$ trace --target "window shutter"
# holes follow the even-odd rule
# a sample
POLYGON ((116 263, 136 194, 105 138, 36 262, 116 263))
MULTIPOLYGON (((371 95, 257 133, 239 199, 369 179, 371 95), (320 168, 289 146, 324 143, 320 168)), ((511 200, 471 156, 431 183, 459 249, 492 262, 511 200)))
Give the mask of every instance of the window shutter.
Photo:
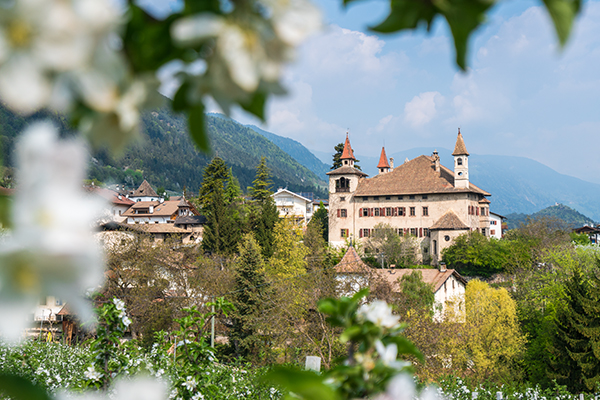
POLYGON ((404 228, 404 232, 406 236, 407 235, 409 234, 409 228, 404 228))
POLYGON ((363 236, 363 230, 361 229, 359 229, 359 238, 362 238, 363 236))
POLYGON ((370 208, 370 216, 373 217, 374 215, 374 209, 372 208, 370 208))
POLYGON ((476 214, 478 217, 479 213, 479 207, 477 207, 476 210, 476 214))
POLYGON ((402 207, 402 215, 405 216, 406 216, 406 208, 404 207, 402 207))
POLYGON ((423 237, 423 232, 422 228, 419 228, 419 237, 423 237))
POLYGON ((362 217, 362 207, 361 209, 360 207, 358 216, 361 217, 362 217))
POLYGON ((338 209, 337 212, 337 217, 339 218, 341 215, 341 209, 338 209))
POLYGON ((385 216, 385 208, 380 208, 380 216, 385 216))

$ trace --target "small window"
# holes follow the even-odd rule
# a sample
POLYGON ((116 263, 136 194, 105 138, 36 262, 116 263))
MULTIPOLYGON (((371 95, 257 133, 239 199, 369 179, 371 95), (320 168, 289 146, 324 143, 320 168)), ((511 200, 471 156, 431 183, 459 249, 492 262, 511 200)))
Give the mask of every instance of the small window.
POLYGON ((368 199, 368 196, 363 196, 362 200, 364 201, 368 201, 369 197, 368 199))
POLYGON ((428 195, 422 195, 422 199, 428 199, 428 195))
POLYGON ((417 228, 410 228, 410 234, 413 236, 417 236, 417 228))
POLYGON ((410 194, 409 199, 414 200, 415 199, 415 195, 411 195, 410 194))
POLYGON ((445 235, 444 238, 445 241, 450 241, 450 236, 449 235, 445 235))
POLYGON ((385 216, 392 216, 392 211, 391 207, 386 207, 385 210, 385 216))
POLYGON ((347 238, 348 236, 348 229, 341 229, 340 234, 341 238, 347 238))
POLYGON ((462 158, 458 158, 457 161, 457 165, 462 165, 463 163, 463 162, 462 158))
POLYGON ((370 235, 369 236, 370 232, 370 229, 366 228, 364 229, 363 230, 363 237, 369 237, 370 235))
POLYGON ((429 237, 430 236, 430 232, 428 228, 423 228, 423 233, 425 237, 429 237))
POLYGON ((386 196, 385 199, 387 200, 391 200, 391 196, 386 196))
POLYGON ((490 230, 490 234, 493 235, 495 235, 495 230, 490 230))
POLYGON ((423 207, 423 216, 428 216, 428 207, 423 207))
POLYGON ((345 197, 340 197, 340 201, 342 201, 342 202, 346 200, 345 197))
POLYGON ((374 200, 379 200, 379 197, 378 196, 374 196, 373 199, 374 200))
POLYGON ((397 231, 399 236, 404 236, 404 232, 403 228, 399 228, 397 231))
POLYGON ((398 200, 403 200, 403 196, 398 196, 398 200))
POLYGON ((410 207, 410 216, 416 216, 416 207, 410 207))
POLYGON ((463 174, 463 172, 459 172, 458 175, 458 176, 462 176, 463 174))
POLYGON ((346 160, 344 160, 344 165, 347 165, 348 163, 348 161, 346 160))
POLYGON ((380 207, 379 209, 378 207, 374 209, 374 216, 380 216, 380 207))
POLYGON ((341 209, 340 212, 340 217, 342 218, 346 218, 347 216, 347 210, 345 209, 341 209))
POLYGON ((363 208, 362 211, 362 216, 367 217, 369 216, 369 209, 367 208, 363 208))

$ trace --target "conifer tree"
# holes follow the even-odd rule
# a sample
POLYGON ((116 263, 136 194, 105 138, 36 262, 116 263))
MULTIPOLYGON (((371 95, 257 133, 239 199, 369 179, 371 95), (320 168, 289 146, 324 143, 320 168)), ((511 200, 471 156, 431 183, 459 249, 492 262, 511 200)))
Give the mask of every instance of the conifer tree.
POLYGON ((204 230, 202 243, 202 247, 205 252, 210 252, 218 254, 229 255, 233 254, 236 250, 240 239, 240 232, 239 225, 235 222, 230 207, 226 207, 223 197, 222 189, 217 185, 214 191, 210 194, 207 206, 205 208, 205 213, 207 220, 204 230))
POLYGON ((279 215, 272 196, 273 192, 269 189, 272 184, 269 169, 266 164, 266 160, 263 156, 257 167, 255 180, 253 182, 253 186, 248 189, 253 201, 250 208, 249 225, 257 240, 261 247, 263 256, 266 260, 273 255, 273 244, 274 238, 273 231, 275 224, 278 220, 279 215))
POLYGON ((221 190, 222 195, 225 189, 225 186, 229 179, 229 170, 225 162, 220 157, 216 156, 205 168, 203 172, 203 181, 199 193, 199 202, 202 208, 207 207, 208 203, 212 200, 211 194, 215 191, 218 186, 221 190))
MULTIPOLYGON (((333 147, 335 152, 333 156, 333 163, 331 169, 332 170, 342 167, 341 156, 343 153, 344 147, 344 143, 342 142, 333 147)), ((358 165, 359 161, 358 159, 355 159, 354 163, 354 167, 359 170, 362 168, 358 165)))
POLYGON ((264 263, 259 245, 251 233, 243 236, 239 249, 239 257, 235 269, 235 286, 233 296, 233 303, 236 308, 233 314, 233 326, 230 332, 230 342, 233 346, 236 355, 247 357, 257 356, 262 348, 262 342, 257 330, 257 322, 260 318, 268 295, 268 290, 266 278, 264 274, 264 263))
POLYGON ((238 179, 233 175, 232 168, 229 168, 228 173, 227 181, 227 185, 225 191, 225 200, 227 204, 231 204, 237 202, 241 198, 242 194, 238 179))
POLYGON ((317 225, 320 232, 321 232, 322 236, 326 243, 328 242, 328 211, 324 206, 323 202, 320 202, 319 206, 313 215, 308 225, 309 227, 312 225, 317 225))
POLYGON ((558 311, 556 318, 556 331, 553 346, 551 350, 553 355, 552 370, 549 375, 559 383, 563 384, 573 391, 592 391, 597 388, 600 381, 600 280, 593 274, 589 277, 585 276, 580 269, 576 268, 565 286, 566 303, 564 307, 558 311))

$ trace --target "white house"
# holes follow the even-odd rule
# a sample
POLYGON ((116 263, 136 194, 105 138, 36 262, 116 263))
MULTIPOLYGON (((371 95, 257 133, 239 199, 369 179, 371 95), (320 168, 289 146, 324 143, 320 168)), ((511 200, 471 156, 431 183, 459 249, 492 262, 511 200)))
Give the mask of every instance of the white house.
POLYGON ((370 276, 378 277, 389 283, 393 291, 400 292, 399 283, 402 277, 420 271, 424 283, 431 284, 434 295, 434 319, 441 321, 449 310, 460 320, 464 319, 465 305, 465 294, 467 281, 455 270, 446 268, 444 263, 437 269, 379 269, 371 268, 362 261, 353 246, 350 246, 341 261, 335 267, 338 282, 341 287, 342 295, 348 295, 361 288, 369 285, 368 281, 370 276))
POLYGON ((308 223, 313 213, 313 202, 309 199, 285 189, 280 189, 272 195, 280 217, 293 218, 297 223, 304 224, 308 223))
POLYGON ((490 237, 494 237, 500 240, 503 236, 502 227, 502 222, 505 218, 505 217, 499 214, 490 211, 489 213, 490 225, 489 229, 490 237))
POLYGON ((122 214, 126 219, 126 224, 157 224, 174 223, 178 217, 192 216, 199 214, 192 205, 183 198, 180 199, 165 201, 161 199, 157 201, 139 201, 133 204, 126 212, 122 214))
POLYGON ((99 196, 108 201, 106 204, 106 208, 103 213, 102 218, 103 222, 113 221, 118 222, 124 222, 126 218, 122 215, 136 202, 113 190, 96 186, 91 186, 87 188, 91 193, 99 196))

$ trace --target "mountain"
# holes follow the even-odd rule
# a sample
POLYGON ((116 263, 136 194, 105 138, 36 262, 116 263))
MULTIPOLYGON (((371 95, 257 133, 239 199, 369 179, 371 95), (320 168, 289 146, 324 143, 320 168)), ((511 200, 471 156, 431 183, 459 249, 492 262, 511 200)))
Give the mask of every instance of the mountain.
POLYGON ((328 180, 326 173, 330 171, 330 165, 323 162, 300 143, 292 139, 284 137, 265 131, 260 128, 253 125, 245 125, 248 127, 268 139, 304 166, 313 172, 323 180, 328 180))
MULTIPOLYGON (((191 193, 196 193, 201 185, 203 168, 208 164, 214 155, 220 156, 231 167, 243 190, 252 184, 256 166, 264 154, 273 176, 274 188, 283 187, 299 192, 315 192, 316 196, 322 198, 326 196, 324 181, 270 141, 253 130, 232 120, 206 115, 206 122, 211 144, 212 153, 208 155, 198 152, 188 137, 186 118, 172 112, 166 107, 142 114, 142 139, 130 145, 121 157, 116 158, 106 151, 95 151, 90 165, 89 178, 103 182, 122 183, 134 188, 145 178, 156 188, 161 186, 168 190, 181 192, 185 186, 191 193)), ((49 116, 67 132, 66 124, 61 118, 48 114, 25 118, 15 115, 4 108, 0 107, 0 137, 7 166, 11 164, 15 137, 30 120, 49 116)))
POLYGON ((555 204, 555 205, 548 207, 530 215, 519 213, 506 214, 508 229, 513 229, 518 227, 521 223, 525 223, 528 218, 536 219, 543 217, 557 218, 563 220, 572 228, 580 227, 586 225, 590 225, 594 226, 595 222, 591 219, 571 208, 562 204, 555 204))

